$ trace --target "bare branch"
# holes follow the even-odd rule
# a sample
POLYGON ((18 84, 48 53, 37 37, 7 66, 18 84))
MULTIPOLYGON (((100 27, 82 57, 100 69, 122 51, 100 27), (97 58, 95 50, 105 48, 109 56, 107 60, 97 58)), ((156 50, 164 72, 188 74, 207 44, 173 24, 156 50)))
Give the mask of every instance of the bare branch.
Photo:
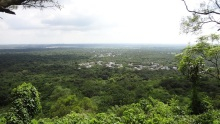
POLYGON ((0 5, 0 12, 4 12, 10 14, 14 14, 15 16, 15 12, 12 11, 8 9, 2 8, 0 5))
POLYGON ((191 10, 189 9, 185 1, 186 0, 181 0, 183 1, 188 12, 194 13, 197 14, 205 15, 212 14, 216 14, 220 15, 220 13, 215 11, 202 12, 191 10))
POLYGON ((217 0, 215 0, 215 3, 220 10, 220 5, 219 5, 217 0))
POLYGON ((0 0, 0 12, 4 12, 10 14, 15 14, 15 12, 11 11, 9 8, 14 5, 16 6, 20 6, 20 5, 24 7, 24 8, 28 8, 31 7, 43 9, 43 8, 54 7, 60 9, 61 9, 61 5, 57 2, 53 0, 0 0))

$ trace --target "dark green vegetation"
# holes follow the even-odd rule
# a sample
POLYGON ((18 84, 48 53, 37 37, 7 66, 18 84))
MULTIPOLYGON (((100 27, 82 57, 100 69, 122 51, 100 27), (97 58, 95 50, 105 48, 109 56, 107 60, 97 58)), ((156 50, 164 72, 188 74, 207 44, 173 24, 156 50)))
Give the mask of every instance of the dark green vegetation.
POLYGON ((33 117, 32 123, 40 123, 51 124, 55 123, 59 124, 70 123, 106 123, 110 124, 115 123, 131 123, 135 124, 142 123, 168 123, 172 124, 211 123, 220 123, 220 84, 218 79, 207 76, 201 78, 197 88, 202 103, 205 107, 204 111, 198 114, 193 115, 190 108, 191 98, 191 92, 192 83, 176 70, 177 64, 175 58, 175 54, 180 53, 181 49, 166 47, 151 47, 147 48, 93 48, 64 48, 42 49, 22 49, 0 50, 0 123, 4 123, 6 120, 5 116, 14 100, 12 90, 18 86, 21 88, 23 82, 30 82, 38 90, 42 107, 42 112, 36 116, 31 115, 30 119, 33 117))

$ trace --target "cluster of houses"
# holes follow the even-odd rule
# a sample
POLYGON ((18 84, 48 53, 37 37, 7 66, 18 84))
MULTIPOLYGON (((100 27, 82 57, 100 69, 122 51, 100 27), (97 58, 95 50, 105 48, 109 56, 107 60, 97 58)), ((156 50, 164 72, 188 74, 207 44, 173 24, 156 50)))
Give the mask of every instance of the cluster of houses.
POLYGON ((98 65, 102 66, 105 65, 106 67, 113 68, 121 68, 124 66, 121 64, 116 64, 115 62, 111 62, 105 63, 102 61, 98 61, 95 63, 96 62, 92 62, 80 63, 79 66, 80 66, 79 69, 81 69, 81 67, 90 68, 94 66, 94 65, 98 65))
POLYGON ((112 53, 107 53, 105 54, 101 54, 93 56, 96 57, 101 58, 104 57, 115 57, 116 55, 112 53))
POLYGON ((121 64, 117 64, 114 62, 109 62, 105 64, 107 66, 105 67, 114 68, 122 68, 124 66, 121 64))
POLYGON ((133 63, 129 63, 128 66, 133 67, 134 67, 134 70, 141 70, 145 68, 151 70, 169 70, 174 69, 172 70, 177 70, 177 67, 173 66, 174 67, 163 66, 165 65, 160 65, 159 63, 155 63, 151 62, 152 63, 148 66, 138 65, 133 65, 133 63))
POLYGON ((97 63, 93 62, 87 62, 85 63, 80 63, 79 66, 80 66, 79 69, 81 69, 81 67, 90 68, 92 67, 97 63))
MULTIPOLYGON (((173 67, 164 66, 159 64, 160 63, 155 63, 151 62, 151 64, 147 66, 143 65, 135 65, 132 63, 128 63, 127 66, 128 67, 135 70, 149 69, 150 70, 172 70, 170 69, 175 70, 177 70, 177 67, 173 66, 173 67)), ((108 62, 98 61, 96 62, 92 62, 80 63, 79 66, 80 66, 79 69, 81 69, 81 67, 90 68, 94 66, 95 65, 104 66, 110 68, 122 68, 124 67, 123 64, 119 64, 115 62, 108 62)))

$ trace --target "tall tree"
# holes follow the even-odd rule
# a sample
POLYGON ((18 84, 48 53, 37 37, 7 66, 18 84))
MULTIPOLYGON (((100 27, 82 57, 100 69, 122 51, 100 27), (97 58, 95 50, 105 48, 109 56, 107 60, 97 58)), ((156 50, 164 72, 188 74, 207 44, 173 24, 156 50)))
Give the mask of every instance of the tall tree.
POLYGON ((192 47, 188 46, 188 47, 184 49, 184 50, 181 54, 177 55, 178 61, 179 65, 178 63, 179 71, 183 73, 182 74, 186 76, 188 80, 192 83, 192 89, 191 106, 192 114, 198 114, 202 113, 202 106, 201 101, 198 95, 198 89, 199 79, 201 76, 201 74, 204 69, 204 59, 201 57, 197 57, 195 52, 192 47))
POLYGON ((60 9, 61 7, 61 6, 57 1, 51 0, 0 0, 0 12, 4 12, 8 14, 15 14, 15 12, 11 10, 17 8, 17 6, 23 6, 25 8, 29 8, 31 7, 43 9, 49 7, 55 7, 60 9))
MULTIPOLYGON (((215 26, 219 32, 220 28, 220 0, 216 0, 198 1, 196 2, 200 2, 200 4, 196 4, 197 5, 196 7, 194 3, 194 8, 191 8, 190 3, 186 2, 186 0, 181 0, 183 1, 187 11, 191 13, 193 15, 187 17, 183 19, 181 24, 182 30, 185 33, 198 33, 203 30, 202 29, 204 25, 209 24, 214 24, 214 28, 215 26)), ((212 34, 210 35, 202 36, 198 38, 197 43, 193 49, 193 51, 196 52, 197 57, 198 55, 203 58, 206 65, 206 69, 204 72, 209 75, 220 80, 220 48, 219 44, 220 36, 216 34, 212 34)))
POLYGON ((197 44, 193 47, 192 47, 195 52, 197 56, 198 57, 202 57, 204 60, 204 68, 205 68, 203 72, 204 74, 213 77, 211 78, 215 78, 220 81, 220 46, 219 42, 220 38, 220 35, 212 34, 211 35, 203 36, 199 37, 197 41, 197 44))
POLYGON ((201 101, 198 95, 198 88, 200 79, 204 76, 210 76, 211 78, 215 78, 220 81, 220 46, 218 42, 220 38, 220 36, 219 35, 211 34, 213 35, 203 36, 199 37, 197 41, 198 42, 197 44, 193 46, 189 46, 184 49, 183 52, 177 55, 179 71, 183 73, 182 74, 186 76, 188 80, 192 83, 192 101, 191 105, 193 114, 198 114, 204 111, 204 106, 201 105, 201 101), (208 42, 211 41, 211 43, 208 42))
POLYGON ((35 115, 41 111, 41 106, 40 101, 39 94, 37 90, 32 84, 28 83, 24 83, 17 87, 18 88, 13 89, 12 94, 13 101, 12 106, 10 110, 10 111, 6 117, 7 123, 8 124, 29 124, 35 115))

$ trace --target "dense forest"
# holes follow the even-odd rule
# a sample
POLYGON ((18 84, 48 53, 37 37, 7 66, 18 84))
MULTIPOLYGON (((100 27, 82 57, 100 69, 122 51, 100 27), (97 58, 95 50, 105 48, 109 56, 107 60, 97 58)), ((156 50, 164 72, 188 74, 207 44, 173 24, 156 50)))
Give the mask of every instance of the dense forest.
POLYGON ((41 9, 52 8, 63 9, 63 4, 67 4, 67 9, 60 14, 47 14, 38 15, 35 11, 30 10, 31 16, 22 15, 18 19, 7 16, 1 15, 0 19, 5 19, 8 23, 1 22, 2 31, 1 44, 21 44, 19 45, 0 45, 0 124, 220 124, 220 35, 215 31, 219 31, 220 21, 220 0, 198 1, 194 1, 181 0, 185 9, 189 14, 185 15, 178 4, 173 1, 159 2, 126 1, 120 2, 116 1, 104 3, 100 1, 85 1, 81 4, 75 1, 37 0, 0 0, 0 13, 13 14, 24 14, 19 9, 36 8, 41 9), (188 46, 169 46, 159 45, 155 46, 133 45, 117 45, 77 44, 64 44, 66 43, 77 43, 76 41, 84 43, 117 43, 125 41, 131 43, 180 43, 184 40, 184 43, 189 42, 188 46), (185 38, 189 36, 190 40, 184 39, 175 33, 177 32, 176 20, 182 15, 180 23, 180 33, 189 34, 185 38), (45 45, 20 45, 23 43, 36 43, 45 45), (48 45, 44 43, 52 43, 52 45, 48 45), (63 44, 55 44, 62 42, 63 44), (112 5, 114 9, 112 12, 112 5), (193 38, 195 35, 197 39, 193 38))
MULTIPOLYGON (((0 123, 11 123, 28 123, 29 119, 34 124, 72 124, 79 123, 110 124, 115 123, 120 124, 124 123, 129 124, 151 123, 154 124, 191 124, 195 123, 208 124, 220 124, 220 87, 219 80, 208 76, 204 76, 199 79, 198 89, 198 93, 201 99, 201 104, 200 113, 193 113, 191 107, 192 89, 193 85, 189 80, 178 71, 178 63, 175 55, 182 52, 183 48, 175 47, 132 47, 78 48, 42 48, 20 49, 0 49, 0 123), (39 107, 38 111, 31 110, 32 113, 38 113, 27 115, 18 113, 19 117, 10 115, 14 105, 22 103, 14 101, 14 97, 23 97, 20 92, 24 92, 29 97, 37 97, 32 100, 30 107, 34 101, 39 107), (23 121, 18 119, 22 114, 23 121), (28 91, 35 94, 28 95, 28 91), (39 96, 39 101, 36 100, 39 96), (28 116, 27 120, 24 120, 28 116)), ((23 108, 22 111, 27 109, 23 108)))

